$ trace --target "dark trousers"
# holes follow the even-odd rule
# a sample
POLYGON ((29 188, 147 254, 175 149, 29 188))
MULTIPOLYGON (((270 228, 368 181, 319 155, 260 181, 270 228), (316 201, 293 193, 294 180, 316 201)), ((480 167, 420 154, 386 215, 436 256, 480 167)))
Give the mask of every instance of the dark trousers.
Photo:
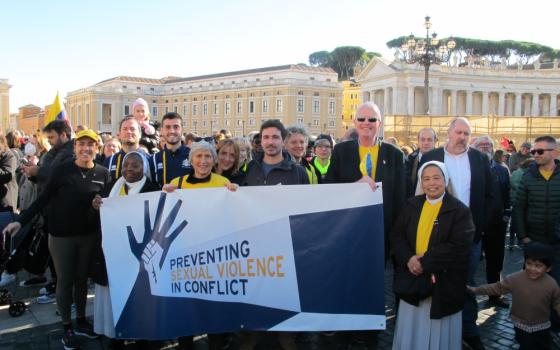
POLYGON ((486 261, 486 273, 487 283, 494 283, 500 281, 500 274, 503 268, 506 228, 507 230, 507 223, 500 218, 491 224, 488 230, 482 238, 482 247, 486 261))
POLYGON ((551 337, 550 330, 548 329, 531 333, 526 332, 518 328, 514 327, 515 333, 515 338, 519 345, 519 350, 547 350, 551 349, 551 337))

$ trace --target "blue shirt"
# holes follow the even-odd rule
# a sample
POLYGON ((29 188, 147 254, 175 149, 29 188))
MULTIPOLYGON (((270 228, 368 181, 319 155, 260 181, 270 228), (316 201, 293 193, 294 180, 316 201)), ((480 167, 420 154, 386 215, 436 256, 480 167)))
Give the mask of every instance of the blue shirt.
POLYGON ((177 150, 173 152, 165 147, 163 151, 157 153, 152 155, 150 161, 150 169, 153 181, 158 184, 161 189, 164 184, 170 183, 172 179, 185 175, 190 174, 192 167, 188 160, 190 149, 182 144, 177 150))

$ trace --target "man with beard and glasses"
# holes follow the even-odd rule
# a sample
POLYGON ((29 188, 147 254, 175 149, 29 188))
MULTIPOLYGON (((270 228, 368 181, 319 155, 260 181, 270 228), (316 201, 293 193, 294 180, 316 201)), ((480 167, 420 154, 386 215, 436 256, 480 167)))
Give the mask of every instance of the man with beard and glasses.
POLYGON ((163 150, 151 156, 150 167, 152 180, 158 184, 160 189, 165 185, 171 182, 172 179, 186 175, 191 171, 191 166, 188 160, 190 149, 181 143, 182 129, 182 125, 183 121, 181 116, 175 112, 169 112, 163 116, 160 136, 164 139, 165 143, 163 150))
POLYGON ((140 149, 140 143, 141 131, 139 123, 132 115, 127 115, 120 121, 118 137, 122 145, 122 149, 109 158, 105 160, 104 166, 109 170, 111 178, 111 187, 122 175, 122 163, 126 154, 132 151, 137 151, 148 157, 148 156, 144 150, 140 149))
MULTIPOLYGON (((493 203, 493 183, 491 174, 489 158, 476 149, 467 147, 471 136, 471 127, 467 119, 459 117, 452 120, 448 129, 448 140, 446 144, 423 155, 420 165, 433 160, 443 162, 449 170, 450 181, 454 191, 453 195, 470 208, 475 226, 475 233, 469 261, 468 281, 469 285, 475 285, 474 277, 481 255, 481 239, 488 226, 491 209, 488 203, 493 203)), ((477 350, 484 349, 476 323, 478 311, 476 299, 472 295, 467 297, 463 311, 463 340, 473 349, 477 350)))
MULTIPOLYGON (((507 228, 507 224, 511 215, 510 186, 510 177, 509 170, 500 163, 494 160, 494 145, 493 140, 487 135, 478 137, 473 143, 473 146, 487 156, 490 164, 494 192, 493 203, 486 203, 494 209, 489 217, 489 225, 485 234, 482 238, 482 247, 486 261, 486 275, 487 283, 490 284, 500 281, 500 275, 503 265, 505 246, 505 237, 507 228)), ((509 305, 502 296, 495 295, 489 297, 490 303, 497 307, 508 308, 509 305)))

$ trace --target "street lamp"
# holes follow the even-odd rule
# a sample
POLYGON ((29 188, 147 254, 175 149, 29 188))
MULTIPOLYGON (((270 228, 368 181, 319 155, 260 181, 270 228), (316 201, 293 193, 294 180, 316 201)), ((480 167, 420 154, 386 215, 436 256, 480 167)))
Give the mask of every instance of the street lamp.
POLYGON ((432 25, 430 21, 430 17, 426 15, 424 25, 426 29, 426 38, 416 41, 415 37, 412 33, 406 38, 401 47, 402 56, 402 60, 409 64, 416 63, 423 65, 425 70, 424 91, 424 99, 425 115, 430 114, 429 103, 429 69, 430 65, 443 63, 449 61, 452 52, 456 45, 456 43, 452 36, 446 41, 437 39, 437 35, 435 32, 430 35, 430 29, 432 25))

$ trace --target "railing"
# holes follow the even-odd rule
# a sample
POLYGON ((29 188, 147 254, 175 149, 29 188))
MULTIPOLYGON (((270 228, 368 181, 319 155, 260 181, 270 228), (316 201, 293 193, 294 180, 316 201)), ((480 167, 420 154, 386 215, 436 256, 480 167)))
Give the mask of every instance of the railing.
MULTIPOLYGON (((560 137, 560 117, 538 117, 516 116, 495 116, 466 116, 471 125, 471 131, 473 137, 484 135, 489 135, 498 143, 502 136, 514 141, 515 145, 520 145, 523 141, 532 140, 539 136, 546 135, 550 135, 554 137, 560 137)), ((417 115, 413 116, 397 115, 391 115, 384 118, 384 137, 396 137, 401 145, 408 145, 413 143, 417 143, 417 136, 420 129, 430 127, 434 129, 438 135, 439 142, 444 142, 447 138, 447 132, 450 122, 455 118, 450 116, 439 116, 417 115)))

